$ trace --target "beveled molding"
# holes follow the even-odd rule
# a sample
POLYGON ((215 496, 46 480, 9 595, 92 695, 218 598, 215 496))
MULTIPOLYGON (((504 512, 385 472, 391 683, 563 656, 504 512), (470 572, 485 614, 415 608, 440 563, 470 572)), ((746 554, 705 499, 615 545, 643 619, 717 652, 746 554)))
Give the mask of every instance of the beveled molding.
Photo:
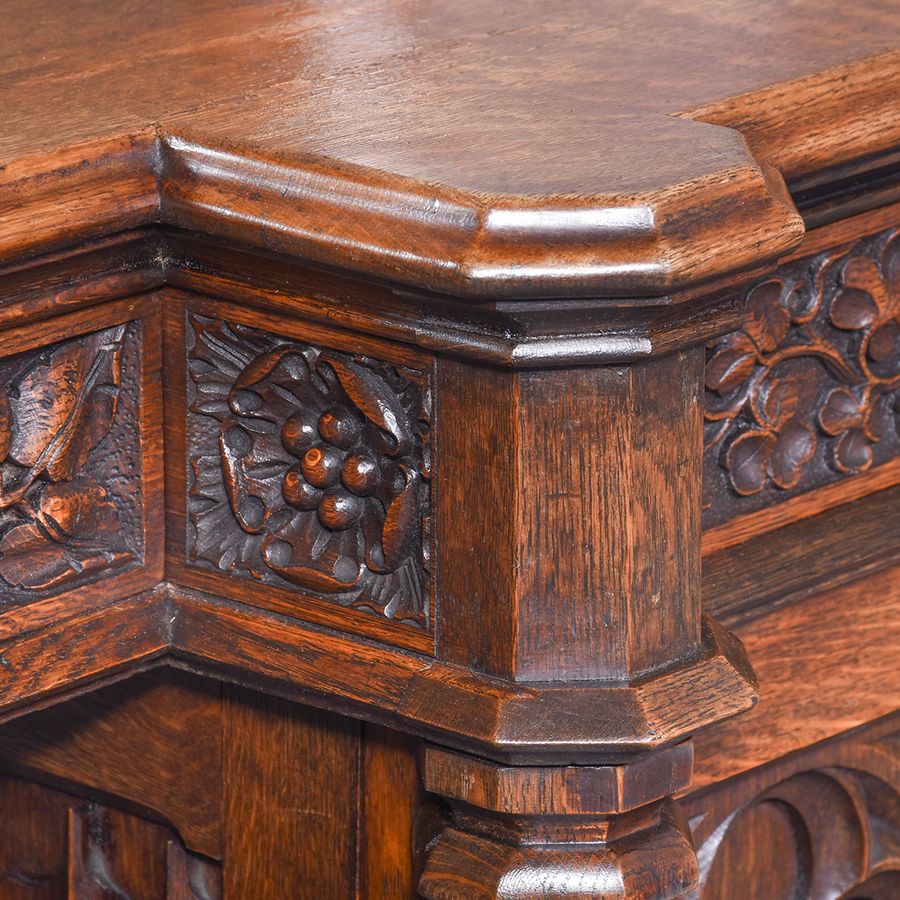
MULTIPOLYGON (((124 228, 75 250, 62 249, 39 259, 23 259, 0 267, 0 286, 5 300, 0 311, 0 329, 64 311, 167 285, 206 294, 312 321, 341 325, 352 330, 495 366, 522 369, 556 366, 627 364, 650 359, 736 331, 744 324, 744 289, 771 274, 771 266, 763 263, 683 290, 654 297, 483 298, 473 303, 460 296, 420 289, 382 279, 365 281, 343 269, 333 268, 217 236, 187 231, 142 213, 122 220, 124 228)), ((900 212, 896 205, 862 215, 839 225, 861 236, 897 223, 900 212)), ((825 227, 809 235, 800 250, 832 229, 825 227)))
POLYGON ((398 729, 459 750, 515 765, 619 764, 676 744, 702 729, 751 708, 758 698, 758 684, 741 643, 705 616, 700 654, 668 669, 624 684, 532 682, 526 685, 481 674, 467 667, 320 627, 307 622, 163 582, 149 590, 78 610, 70 607, 21 624, 15 617, 0 616, 0 723, 160 665, 170 665, 398 729))
POLYGON ((555 197, 477 194, 313 156, 292 162, 280 162, 174 134, 160 126, 67 148, 39 158, 11 161, 0 173, 0 198, 12 194, 19 203, 16 216, 0 227, 0 261, 14 261, 131 227, 159 223, 256 246, 373 277, 473 300, 512 298, 655 296, 775 258, 800 242, 805 229, 777 170, 754 160, 739 134, 729 128, 681 121, 676 129, 689 135, 696 130, 719 148, 718 167, 702 166, 669 189, 638 194, 555 197), (61 221, 59 208, 78 211, 61 221))
POLYGON ((424 349, 499 367, 521 369, 547 367, 629 363, 648 360, 727 333, 741 326, 740 292, 735 288, 763 272, 757 267, 724 282, 705 284, 701 290, 646 300, 640 298, 545 300, 483 300, 470 304, 462 298, 379 280, 362 280, 343 269, 328 268, 269 250, 152 222, 99 239, 74 250, 63 249, 36 260, 24 260, 0 268, 0 287, 5 301, 0 308, 0 328, 164 286, 202 293, 307 321, 341 325, 359 333, 412 344, 424 349))

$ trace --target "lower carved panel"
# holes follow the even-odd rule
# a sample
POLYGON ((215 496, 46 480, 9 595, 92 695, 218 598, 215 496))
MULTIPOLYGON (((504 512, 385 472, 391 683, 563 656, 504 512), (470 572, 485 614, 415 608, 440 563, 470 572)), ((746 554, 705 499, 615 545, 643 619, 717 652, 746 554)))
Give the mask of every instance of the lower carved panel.
POLYGON ((189 852, 171 829, 137 816, 75 798, 43 785, 0 774, 0 804, 4 811, 0 834, 0 898, 74 898, 86 900, 222 900, 221 866, 214 861, 189 852))
POLYGON ((828 897, 849 900, 891 900, 900 896, 900 733, 896 717, 873 728, 831 741, 689 797, 684 803, 689 815, 700 868, 699 888, 690 897, 714 900, 823 900, 828 897))

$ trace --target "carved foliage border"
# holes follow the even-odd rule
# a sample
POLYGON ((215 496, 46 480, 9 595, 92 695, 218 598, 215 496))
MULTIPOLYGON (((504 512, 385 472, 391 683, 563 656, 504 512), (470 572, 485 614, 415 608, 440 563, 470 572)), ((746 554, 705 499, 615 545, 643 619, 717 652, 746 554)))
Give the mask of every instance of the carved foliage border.
POLYGON ((141 563, 144 551, 140 434, 140 325, 134 321, 0 359, 0 607, 16 605, 83 584, 98 576, 141 563))
POLYGON ((710 344, 706 366, 704 524, 709 526, 865 470, 900 455, 900 232, 892 230, 782 266, 774 276, 756 283, 746 295, 746 323, 742 329, 710 344))
POLYGON ((190 468, 188 499, 188 558, 191 565, 241 577, 426 629, 430 627, 431 583, 431 379, 428 372, 278 336, 261 329, 187 313, 189 386, 188 449, 190 468))

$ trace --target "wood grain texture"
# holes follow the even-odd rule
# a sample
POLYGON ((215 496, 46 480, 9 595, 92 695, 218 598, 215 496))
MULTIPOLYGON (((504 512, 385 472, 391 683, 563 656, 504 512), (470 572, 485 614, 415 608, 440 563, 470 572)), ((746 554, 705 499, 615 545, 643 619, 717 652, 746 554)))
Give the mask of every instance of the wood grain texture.
POLYGON ((153 821, 89 800, 84 800, 43 785, 4 774, 0 776, 0 794, 3 800, 4 815, 0 830, 0 891, 5 900, 132 900, 222 900, 219 866, 214 862, 187 852, 171 830, 153 821))
POLYGON ((0 727, 0 764, 6 771, 37 772, 110 794, 156 812, 171 823, 192 850, 210 857, 222 856, 221 821, 222 743, 219 684, 168 669, 158 669, 0 727))
POLYGON ((429 372, 358 354, 348 354, 222 320, 189 314, 187 354, 191 383, 188 400, 189 462, 193 473, 188 493, 189 535, 187 553, 191 564, 278 585, 420 628, 429 628, 433 598, 430 570, 432 384, 429 372))
POLYGON ((393 897, 412 900, 416 895, 416 867, 418 863, 414 853, 416 820, 425 801, 419 766, 419 742, 401 733, 367 723, 362 726, 357 874, 357 897, 393 897))
POLYGON ((442 595, 438 651, 444 658, 523 682, 634 678, 693 652, 700 638, 697 496, 699 448, 698 387, 702 362, 696 352, 674 355, 645 366, 483 374, 479 368, 442 360, 438 370, 438 533, 447 536, 438 553, 438 577, 442 595), (658 401, 656 379, 668 386, 665 404, 658 401), (474 523, 473 531, 458 528, 459 520, 474 523))
POLYGON ((696 793, 685 800, 701 867, 698 889, 688 896, 705 900, 785 900, 801 897, 892 898, 900 885, 900 749, 896 715, 810 747, 717 786, 696 793))
POLYGON ((454 900, 508 897, 512 900, 538 900, 550 896, 566 900, 628 900, 635 897, 662 900, 683 896, 697 881, 697 865, 685 820, 669 803, 612 821, 560 816, 517 820, 511 824, 457 809, 453 824, 442 831, 430 847, 418 888, 421 896, 430 900, 454 900))
POLYGON ((815 137, 817 166, 828 166, 895 146, 897 13, 888 5, 761 4, 751 11, 699 1, 673 11, 650 1, 615 5, 598 18, 588 0, 556 9, 534 4, 495 4, 488 10, 397 0, 341 8, 272 3, 263 10, 236 4, 167 5, 150 13, 142 3, 125 3, 111 35, 101 5, 44 3, 36 14, 8 8, 0 111, 9 125, 3 147, 3 196, 10 204, 36 182, 27 237, 14 221, 0 241, 6 259, 59 244, 63 228, 51 208, 67 207, 70 228, 86 236, 110 228, 107 198, 127 208, 130 226, 161 216, 172 224, 255 243, 403 281, 475 295, 654 293, 773 257, 789 249, 802 235, 802 225, 770 163, 790 169, 815 137), (746 127, 763 164, 756 162, 736 128, 746 127), (798 111, 814 109, 817 128, 804 129, 798 111), (27 33, 35 14, 40 18, 40 43, 27 33), (120 61, 120 77, 105 76, 120 61))
POLYGON ((6 726, 14 767, 81 796, 58 803, 52 788, 18 792, 37 811, 64 816, 27 866, 61 895, 189 898, 377 895, 674 898, 697 886, 727 896, 733 881, 760 895, 892 890, 894 811, 868 794, 872 767, 847 776, 815 768, 840 827, 816 838, 800 772, 787 773, 729 822, 700 837, 699 858, 671 794, 689 789, 690 739, 699 731, 699 783, 708 786, 896 707, 893 465, 896 459, 897 237, 900 18, 894 4, 763 0, 752 9, 718 0, 544 3, 401 0, 122 3, 114 16, 96 0, 8 0, 0 42, 0 499, 0 719, 72 698, 74 705, 6 726), (765 669, 769 697, 747 723, 722 721, 754 704, 758 684, 741 644, 701 610, 702 344, 711 341, 706 387, 723 400, 709 468, 722 480, 708 525, 742 516, 731 540, 707 539, 707 604, 739 625, 765 669), (735 854, 762 855, 774 838, 795 860, 757 878, 735 854), (173 691, 193 678, 145 671, 165 665, 226 681, 225 695, 173 691), (745 514, 807 490, 812 497, 749 525, 745 514), (869 486, 815 493, 869 468, 869 486), (136 773, 135 757, 173 777, 136 773), (160 688, 137 697, 125 677, 160 688), (417 740, 433 746, 420 768, 417 740))
POLYGON ((558 761, 560 757, 577 761, 613 760, 675 742, 697 729, 748 709, 756 700, 758 683, 739 643, 708 620, 704 624, 702 653, 681 666, 628 686, 543 684, 535 686, 505 683, 460 667, 381 648, 303 627, 300 623, 273 618, 181 591, 174 591, 172 658, 197 671, 227 677, 243 671, 261 689, 379 721, 398 723, 420 735, 515 763, 558 761))
POLYGON ((359 752, 359 725, 354 722, 234 688, 227 688, 224 727, 225 773, 224 789, 225 857, 231 861, 224 871, 224 896, 252 897, 256 900, 282 900, 285 896, 352 897, 355 881, 357 828, 359 752))
POLYGON ((133 593, 136 586, 152 584, 161 575, 161 511, 148 497, 161 486, 161 433, 157 413, 159 401, 159 321, 153 300, 134 299, 108 305, 102 313, 76 312, 30 328, 6 331, 0 371, 0 535, 1 610, 79 588, 99 577, 115 577, 133 593))
POLYGON ((69 872, 68 895, 71 900, 106 900, 110 897, 128 897, 135 896, 164 897, 167 890, 167 836, 164 828, 154 823, 91 803, 87 803, 69 810, 69 872))
POLYGON ((3 838, 0 842, 0 893, 11 900, 67 900, 66 890, 68 862, 68 810, 73 799, 60 792, 3 773, 0 777, 0 795, 5 813, 3 824, 3 838))
POLYGON ((168 538, 167 569, 172 581, 428 653, 433 651, 434 580, 429 571, 434 539, 431 533, 432 405, 431 357, 400 345, 355 337, 339 330, 292 321, 166 290, 165 328, 166 392, 165 416, 168 452, 185 463, 167 469, 168 538), (327 443, 318 433, 318 419, 341 406, 344 415, 360 430, 352 442, 358 452, 327 443), (347 464, 376 462, 377 488, 345 488, 343 468, 347 464), (341 460, 333 470, 306 468, 324 488, 313 487, 302 470, 308 450, 322 463, 341 460), (334 520, 334 500, 356 505, 357 517, 344 526, 334 520), (317 408, 310 432, 285 437, 285 431, 302 422, 307 403, 317 408), (316 355, 329 381, 287 350, 293 346, 316 355), (340 367, 355 401, 346 391, 328 360, 340 367), (402 431, 400 444, 373 419, 402 431), (241 454, 227 444, 226 435, 240 444, 241 454), (319 505, 333 528, 322 524, 319 505), (250 328, 250 322, 273 330, 250 328))
POLYGON ((614 767, 508 767, 434 747, 426 747, 424 762, 425 785, 428 790, 449 799, 495 812, 510 815, 602 815, 627 812, 677 793, 690 783, 692 763, 692 745, 688 742, 628 764, 614 767))
POLYGON ((900 681, 896 649, 900 640, 900 569, 893 567, 848 585, 811 597, 735 627, 748 650, 763 687, 758 706, 746 715, 695 737, 695 784, 698 788, 724 779, 894 711, 900 697, 900 681))
POLYGON ((755 535, 703 558, 703 607, 727 627, 776 610, 806 597, 822 593, 900 564, 900 547, 897 536, 900 525, 900 487, 893 487, 851 502, 844 503, 776 530, 755 535))

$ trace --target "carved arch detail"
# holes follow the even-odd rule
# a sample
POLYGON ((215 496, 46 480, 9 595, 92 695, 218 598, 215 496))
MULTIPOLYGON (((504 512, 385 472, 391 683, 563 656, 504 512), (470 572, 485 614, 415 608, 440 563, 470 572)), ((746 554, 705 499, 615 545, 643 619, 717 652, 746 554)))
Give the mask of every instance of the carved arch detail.
POLYGON ((696 900, 719 900, 723 890, 738 890, 731 880, 735 875, 725 863, 732 843, 738 856, 748 839, 753 842, 756 863, 782 869, 784 900, 835 900, 886 900, 900 895, 900 733, 873 742, 837 744, 814 768, 806 768, 768 786, 726 810, 694 814, 691 823, 700 871, 699 887, 690 896, 696 900), (783 831, 770 826, 777 818, 786 823, 783 831))

